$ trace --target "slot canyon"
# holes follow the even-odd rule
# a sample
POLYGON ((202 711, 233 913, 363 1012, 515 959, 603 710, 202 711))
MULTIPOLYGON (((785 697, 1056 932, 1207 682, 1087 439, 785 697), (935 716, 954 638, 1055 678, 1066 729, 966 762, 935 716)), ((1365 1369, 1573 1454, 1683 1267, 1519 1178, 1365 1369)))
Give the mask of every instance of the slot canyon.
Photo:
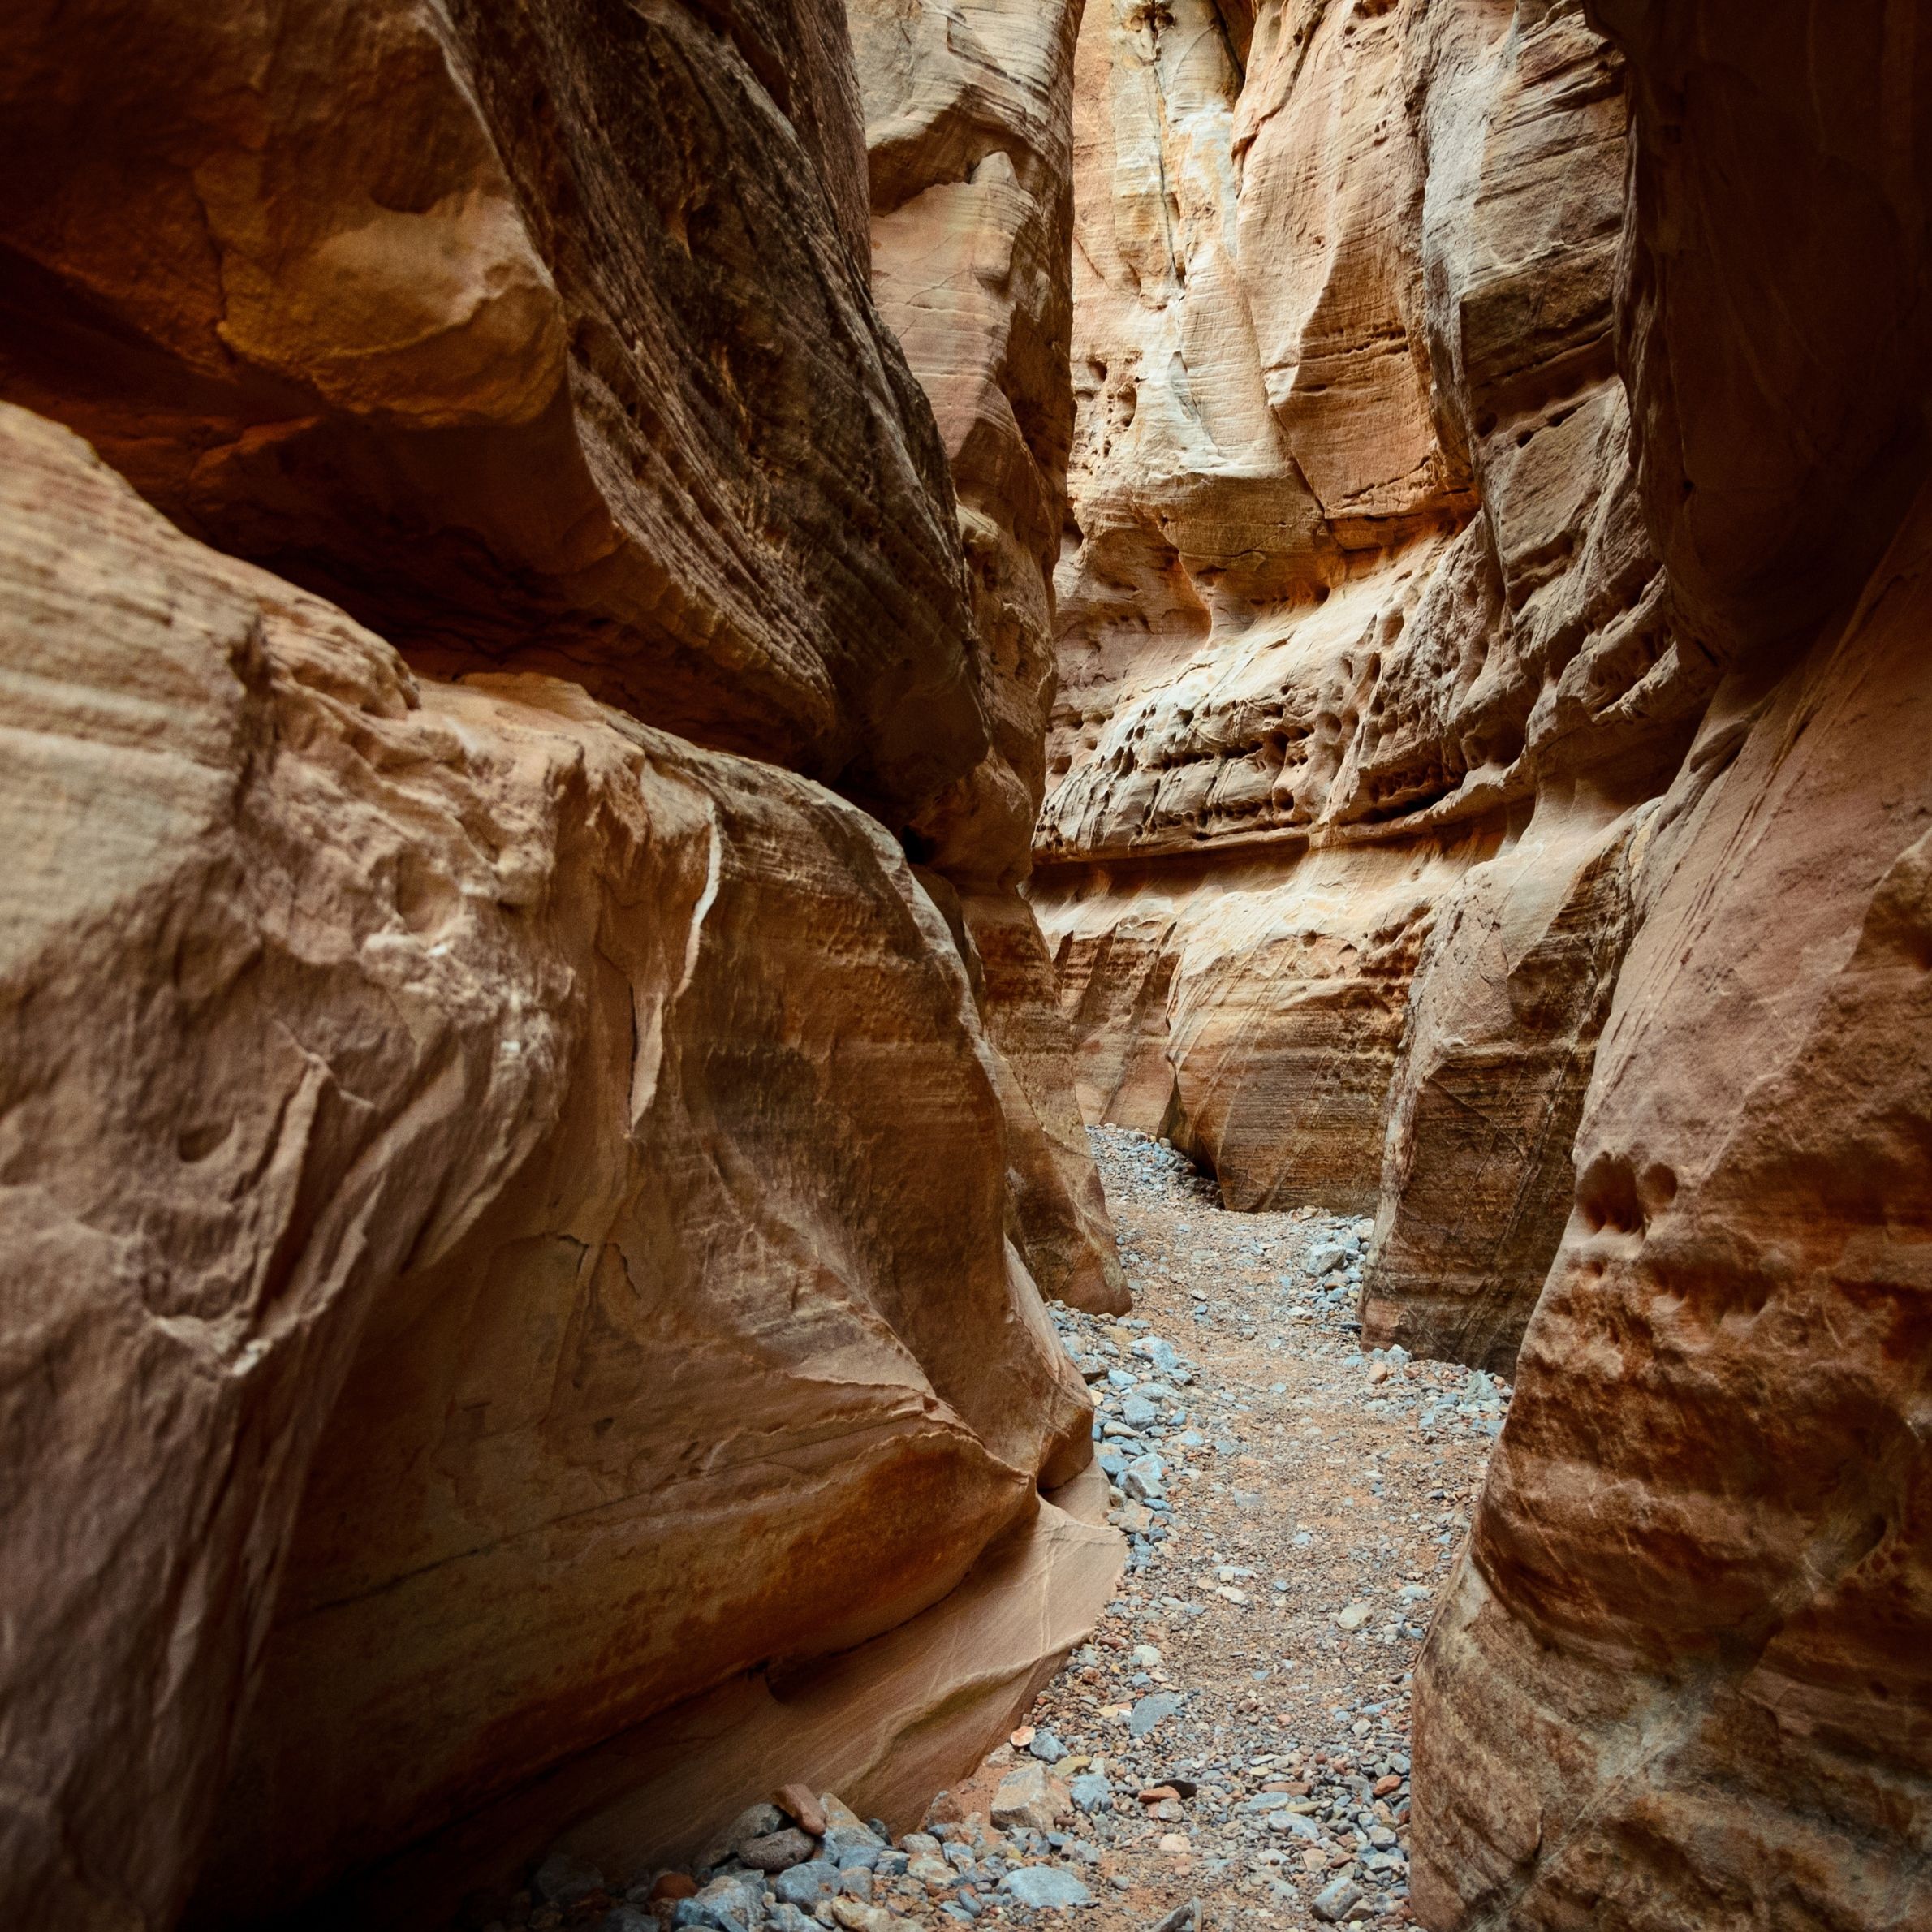
POLYGON ((1932 1932, 1932 6, 1899 0, 19 0, 0 18, 0 920, 1 1926, 54 1932, 1301 1931, 1336 1922, 1468 1932, 1932 1932))

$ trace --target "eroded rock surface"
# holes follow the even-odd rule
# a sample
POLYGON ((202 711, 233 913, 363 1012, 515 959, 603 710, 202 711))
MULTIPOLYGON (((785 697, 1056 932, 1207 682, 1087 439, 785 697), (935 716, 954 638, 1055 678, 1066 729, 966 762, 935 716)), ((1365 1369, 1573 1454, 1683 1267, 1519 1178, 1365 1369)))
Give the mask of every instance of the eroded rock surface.
POLYGON ((766 0, 746 8, 381 3, 181 7, 28 5, 0 26, 7 188, 0 191, 0 390, 77 429, 183 528, 331 597, 438 675, 503 665, 553 673, 693 740, 782 762, 839 786, 897 826, 980 761, 987 742, 970 662, 972 627, 942 451, 903 358, 868 295, 865 158, 842 0, 766 0))
POLYGON ((1630 847, 1636 926, 1577 1132, 1575 1206, 1523 1348, 1517 1399, 1476 1515, 1471 1546, 1417 1678, 1416 1904, 1431 1927, 1907 1926, 1932 1917, 1932 1512, 1927 1437, 1932 1076, 1927 1060, 1932 693, 1925 650, 1932 533, 1908 341, 1924 314, 1925 71, 1896 9, 1757 11, 1713 2, 1662 11, 1604 4, 1637 72, 1630 278, 1623 308, 1646 502, 1680 619, 1732 663, 1680 775, 1630 847))
POLYGON ((419 683, 386 645, 328 605, 172 531, 63 429, 6 412, 10 850, 7 1238, 31 1313, 6 1398, 19 1455, 10 1516, 15 1669, 6 1743, 12 1788, 41 1796, 7 1814, 6 1894, 79 1926, 178 1908, 232 1755, 199 1923, 257 1915, 622 1727, 757 1661, 845 1649, 942 1598, 990 1540, 1087 1461, 1089 1403, 1008 1241, 998 1071, 944 922, 876 822, 804 778, 684 744, 540 677, 419 683))
POLYGON ((869 161, 874 286, 881 311, 931 400, 955 482, 977 640, 972 663, 991 737, 985 756, 918 817, 912 846, 946 882, 938 891, 972 971, 985 1023, 1010 1071, 1008 1122, 1017 1236, 1042 1290, 1093 1312, 1123 1313, 1131 1304, 1072 1087, 1072 1041, 1037 922, 1016 889, 1030 866, 1033 830, 1044 795, 1045 734, 1056 679, 1052 573, 1066 513, 1066 467, 1074 412, 1070 376, 1072 58, 1080 8, 1067 1, 1020 8, 990 0, 849 0, 869 161))
POLYGON ((1622 939, 1587 903, 1557 913, 1577 881, 1568 825, 1585 816, 1611 847, 1669 779, 1716 675, 1707 653, 1675 640, 1640 511, 1624 392, 1613 366, 1612 294, 1624 196, 1625 99, 1619 62, 1576 6, 1270 6, 1238 21, 1203 0, 1089 7, 1078 50, 1073 535, 1060 567, 1062 687, 1034 893, 1076 1027, 1089 1115, 1174 1135, 1213 1166, 1232 1205, 1381 1207, 1367 1307, 1378 1337, 1477 1361, 1507 1361, 1561 1229, 1569 1133, 1622 939), (1447 1132, 1436 1100, 1460 1080, 1468 1115, 1447 1132))

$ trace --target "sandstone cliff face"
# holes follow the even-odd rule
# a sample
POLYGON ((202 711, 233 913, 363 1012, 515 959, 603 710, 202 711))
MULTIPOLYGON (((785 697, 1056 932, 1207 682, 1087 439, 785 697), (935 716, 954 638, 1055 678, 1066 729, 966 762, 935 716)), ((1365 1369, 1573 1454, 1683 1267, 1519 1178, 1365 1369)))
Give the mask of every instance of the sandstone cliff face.
POLYGON ((991 740, 985 757, 919 815, 913 845, 947 882, 955 933, 968 956, 986 1025, 1012 1074, 1007 1116, 1019 1230, 1031 1269, 1046 1292, 1091 1310, 1123 1313, 1131 1305, 1072 1085, 1072 1044, 1043 939, 1016 888, 1030 865, 1033 829, 1044 796, 1044 739, 1056 679, 1052 576, 1066 510, 1065 474, 1073 410, 1070 373, 1072 60, 1079 6, 1065 3, 1017 8, 991 0, 851 0, 850 12, 866 119, 875 291, 882 313, 932 402, 955 485, 977 642, 973 663, 991 740))
POLYGON ((216 1835, 217 1917, 261 1911, 693 1689, 759 1660, 848 1647, 942 1597, 992 1536, 1085 1462, 1088 1405, 1003 1229, 998 1075, 942 921, 874 822, 807 780, 656 734, 541 678, 419 685, 386 646, 328 606, 175 534, 61 430, 6 416, 10 707, 25 754, 10 763, 9 822, 31 830, 8 951, 10 1253, 30 1263, 27 1350, 59 1370, 10 1390, 18 1468, 9 1547, 46 1589, 14 1606, 22 1697, 10 1714, 9 1759, 47 1806, 10 1816, 7 1883, 77 1926, 179 1904, 245 1687, 261 1678, 216 1835))
POLYGON ((1081 32, 1076 122, 1076 531, 1060 569, 1063 688, 1034 892, 1080 1036, 1089 1112, 1177 1136, 1214 1167, 1231 1205, 1379 1210, 1365 1314, 1370 1337, 1499 1364, 1511 1356, 1563 1227, 1572 1121, 1621 949, 1615 860, 1637 809, 1667 783, 1715 675, 1708 654, 1671 632, 1641 516, 1611 319, 1625 170, 1621 67, 1575 6, 1272 6, 1241 19, 1192 0, 1170 7, 1090 6, 1081 32), (1449 1093, 1468 1123, 1438 1132, 1449 1093))
POLYGON ((1432 1927, 1905 1926, 1932 1919, 1932 1558, 1926 1443, 1932 1072, 1926 1064, 1932 698, 1924 646, 1931 548, 1921 408, 1927 69, 1908 9, 1760 10, 1710 3, 1668 11, 1604 4, 1636 71, 1635 164, 1622 315, 1648 517, 1668 567, 1675 621, 1731 665, 1681 774, 1629 848, 1636 925, 1576 1136, 1575 1205, 1524 1349, 1517 1394, 1451 1600, 1437 1621, 1417 1682, 1416 1903, 1432 1927))
POLYGON ((941 450, 903 360, 866 297, 865 175, 840 0, 775 0, 737 9, 451 5, 53 6, 35 1, 5 22, 2 385, 11 398, 72 424, 183 528, 334 598, 438 674, 502 665, 550 671, 696 741, 785 763, 837 785, 897 826, 979 761, 986 744, 969 668, 970 627, 941 450))
MULTIPOLYGON (((1071 1096, 1044 949, 1018 898, 1048 674, 998 596, 1040 615, 1066 434, 1045 369, 1066 289, 1051 33, 1041 45, 1033 214, 977 324, 1037 485, 970 574, 947 463, 1003 504, 967 438, 947 442, 869 291, 866 148, 845 16, 825 0, 732 9, 446 8, 27 9, 2 25, 11 187, 0 192, 0 383, 4 417, 9 841, 6 1210, 27 1276, 2 1378, 15 1455, 0 1916, 86 1926, 170 1923, 196 1880, 195 1924, 256 1923, 460 1815, 488 1816, 496 1849, 541 1850, 520 1786, 554 1766, 541 1831, 594 1830, 613 1867, 690 1844, 770 1784, 772 1765, 726 1748, 720 1722, 900 1816, 977 1757, 1106 1596, 1119 1539, 1039 1499, 1086 1466, 1092 1409, 1044 1317, 1037 1287, 1117 1307, 1125 1296, 1071 1096), (668 1782, 636 1747, 645 1720, 705 1744, 668 1782)), ((412 1909, 447 1913, 451 1869, 425 1853, 412 1909)))

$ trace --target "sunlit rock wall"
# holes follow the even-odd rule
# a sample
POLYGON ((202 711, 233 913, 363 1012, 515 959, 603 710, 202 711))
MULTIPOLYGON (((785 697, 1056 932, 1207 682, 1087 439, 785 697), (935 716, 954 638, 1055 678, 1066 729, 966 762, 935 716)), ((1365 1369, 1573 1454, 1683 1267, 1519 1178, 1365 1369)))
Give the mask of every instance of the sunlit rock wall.
POLYGON ((1365 1301, 1369 1337, 1488 1362, 1508 1361, 1560 1233, 1570 1187, 1568 1136, 1628 924, 1591 852, 1620 851, 1638 811, 1667 785, 1715 676, 1707 654, 1675 639, 1641 517, 1611 321, 1626 168, 1622 68, 1575 6, 1270 5, 1224 16, 1207 0, 1119 3, 1089 7, 1076 63, 1076 436, 1069 530, 1059 571, 1062 682, 1033 896, 1062 971, 1090 1115, 1171 1132, 1214 1168, 1237 1207, 1328 1203, 1378 1212, 1365 1301))

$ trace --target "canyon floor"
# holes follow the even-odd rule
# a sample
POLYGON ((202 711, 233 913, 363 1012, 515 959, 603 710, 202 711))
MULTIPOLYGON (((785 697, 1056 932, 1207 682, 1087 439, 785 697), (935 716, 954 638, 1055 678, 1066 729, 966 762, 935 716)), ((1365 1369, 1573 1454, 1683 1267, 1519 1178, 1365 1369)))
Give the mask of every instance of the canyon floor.
POLYGON ((589 1872, 560 1860, 502 1924, 640 1932, 652 1924, 895 1932, 905 1926, 1071 1925, 1200 1932, 1367 1921, 1406 1923, 1410 1674, 1436 1594, 1448 1575, 1510 1393, 1507 1385, 1461 1369, 1361 1352, 1353 1317, 1368 1222, 1317 1213, 1233 1214, 1179 1153, 1142 1136, 1104 1128, 1092 1136, 1136 1297, 1135 1313, 1118 1321, 1054 1309, 1055 1324, 1096 1393, 1100 1457, 1113 1482, 1110 1516, 1131 1537, 1129 1568, 1098 1629, 1041 1694, 1023 1727, 895 1846, 852 1816, 810 1818, 815 1844, 768 1806, 739 1821, 699 1897, 670 1898, 658 1874, 644 1874, 615 1909, 589 1872))
MULTIPOLYGON (((1046 1844, 1054 1861, 1083 1873, 1093 1900, 1078 1917, 1107 1926, 1301 1926, 1336 1919, 1405 1921, 1410 1671, 1508 1401, 1507 1386, 1455 1367, 1361 1354, 1353 1319, 1367 1222, 1317 1214, 1233 1214, 1171 1149, 1115 1129, 1093 1136, 1136 1299, 1136 1313, 1119 1322, 1054 1311, 1101 1404, 1102 1452, 1123 1500, 1110 1512, 1134 1540, 1128 1573, 1098 1632, 1044 1693, 1024 1728, 934 1815, 959 1834, 1002 1831, 999 1790, 1023 1788, 1043 1756, 1076 1805, 1046 1844)), ((1022 1836, 1017 1863, 1041 1848, 1022 1836)))

